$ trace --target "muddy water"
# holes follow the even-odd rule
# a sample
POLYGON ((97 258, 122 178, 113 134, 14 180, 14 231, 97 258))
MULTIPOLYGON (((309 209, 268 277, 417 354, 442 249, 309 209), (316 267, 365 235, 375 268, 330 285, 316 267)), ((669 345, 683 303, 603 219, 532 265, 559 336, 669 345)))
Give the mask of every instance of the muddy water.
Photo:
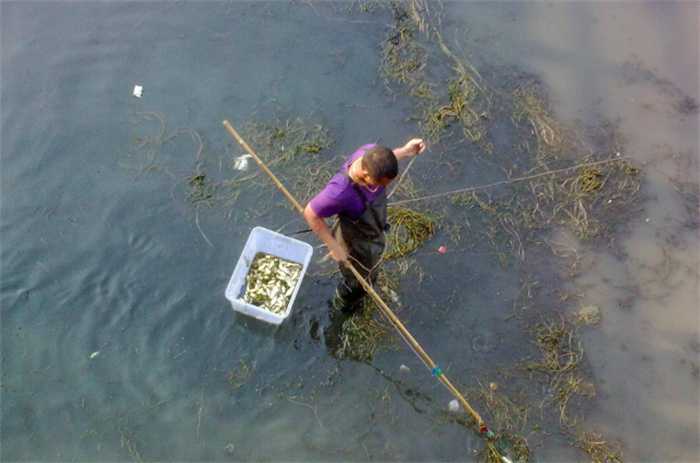
MULTIPOLYGON (((685 201, 673 181, 698 184, 698 56, 700 10, 695 2, 665 3, 598 2, 546 3, 529 2, 517 4, 453 4, 455 24, 465 20, 469 27, 462 37, 463 43, 479 43, 488 50, 476 54, 482 58, 514 64, 540 77, 550 87, 556 112, 563 120, 591 122, 601 117, 617 121, 627 141, 624 154, 641 163, 648 163, 644 193, 648 199, 642 213, 609 248, 591 252, 585 272, 573 281, 585 302, 600 306, 603 316, 601 328, 585 333, 585 348, 592 365, 599 389, 598 403, 587 419, 611 436, 618 436, 625 444, 625 458, 630 461, 696 461, 700 458, 699 429, 700 354, 699 331, 699 288, 698 271, 700 247, 697 201, 685 201)), ((570 240, 580 251, 585 248, 570 240)))

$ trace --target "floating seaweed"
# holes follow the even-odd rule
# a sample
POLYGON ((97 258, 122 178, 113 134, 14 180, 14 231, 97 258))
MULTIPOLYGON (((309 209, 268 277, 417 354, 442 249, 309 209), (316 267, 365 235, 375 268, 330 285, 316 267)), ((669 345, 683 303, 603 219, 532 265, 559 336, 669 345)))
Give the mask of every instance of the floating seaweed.
POLYGON ((236 368, 230 370, 227 375, 227 379, 229 383, 233 389, 237 389, 244 385, 248 380, 252 374, 252 367, 248 363, 243 360, 241 360, 236 368))
POLYGON ((199 172, 194 174, 187 179, 187 183, 190 189, 187 197, 189 202, 193 204, 198 204, 202 203, 211 206, 215 197, 216 189, 216 185, 208 181, 205 172, 199 172))
POLYGON ((390 333, 391 328, 384 324, 376 318, 377 314, 365 308, 362 312, 350 317, 343 322, 339 338, 339 343, 334 352, 335 357, 341 359, 347 358, 357 361, 371 361, 382 342, 390 333))
POLYGON ((581 325, 589 325, 587 326, 597 325, 601 320, 601 313, 599 307, 593 305, 589 305, 580 308, 575 315, 575 322, 581 325))
MULTIPOLYGON (((241 132, 251 145, 256 147, 256 151, 269 168, 284 172, 285 182, 298 200, 306 202, 328 181, 337 170, 341 157, 328 155, 327 151, 334 143, 327 128, 320 124, 298 117, 291 119, 274 119, 267 121, 251 121, 244 125, 241 132)), ((273 192, 274 186, 264 179, 260 179, 260 172, 255 172, 247 175, 235 177, 225 182, 227 188, 235 190, 244 184, 259 180, 260 189, 273 192)))
MULTIPOLYGON (((395 345, 396 340, 393 329, 383 317, 375 302, 370 297, 365 297, 360 311, 343 321, 339 334, 338 345, 335 349, 334 354, 337 358, 347 358, 352 360, 369 362, 373 359, 377 350, 382 347, 387 347, 395 345)), ((380 270, 374 287, 382 297, 393 300, 398 288, 398 282, 397 275, 380 270)))
POLYGON ((538 177, 521 184, 512 186, 513 193, 496 196, 485 192, 460 193, 452 196, 451 201, 453 205, 471 212, 467 220, 471 228, 485 237, 487 241, 500 250, 506 247, 522 260, 525 255, 526 244, 540 240, 539 232, 551 230, 553 225, 567 228, 583 241, 603 236, 615 222, 624 216, 625 207, 637 199, 641 181, 638 169, 625 160, 621 159, 604 164, 572 170, 568 176, 564 174, 538 177))
POLYGON ((438 108, 438 113, 443 117, 453 118, 460 123, 465 140, 469 141, 479 146, 488 154, 493 154, 494 146, 490 141, 486 140, 487 130, 486 124, 491 117, 491 108, 492 104, 490 92, 485 86, 479 73, 466 59, 457 57, 448 47, 439 31, 435 31, 438 45, 443 52, 453 63, 452 69, 453 75, 447 86, 448 104, 438 108))
POLYGON ((540 95, 541 91, 533 85, 517 88, 513 94, 514 109, 513 114, 513 120, 516 124, 526 120, 530 124, 531 132, 537 140, 537 148, 535 152, 535 159, 540 166, 546 167, 550 161, 559 159, 565 155, 570 155, 576 153, 574 132, 553 117, 544 97, 540 95))
POLYGON ((420 89, 415 96, 419 96, 418 93, 422 93, 427 99, 434 98, 429 87, 424 81, 424 71, 426 64, 426 51, 417 41, 418 26, 405 9, 395 3, 393 7, 395 24, 383 44, 382 53, 382 60, 380 70, 385 79, 406 85, 411 89, 420 89))
POLYGON ((541 353, 542 357, 540 361, 530 363, 527 367, 529 371, 539 371, 554 375, 560 374, 573 370, 579 363, 583 356, 583 348, 581 342, 576 334, 575 327, 562 318, 560 321, 545 321, 537 325, 534 330, 535 338, 535 342, 541 353))
POLYGON ((356 12, 368 14, 369 13, 373 13, 378 10, 385 8, 386 3, 380 0, 351 0, 353 1, 343 2, 344 9, 346 14, 351 14, 356 12))
POLYGON ((390 207, 388 211, 388 222, 391 228, 387 234, 387 247, 383 257, 387 260, 395 259, 409 255, 421 246, 426 241, 431 238, 435 231, 436 225, 435 219, 428 215, 408 208, 400 207, 390 207))
POLYGON ((584 193, 590 193, 599 190, 602 186, 602 179, 603 177, 599 169, 588 167, 582 169, 581 172, 577 178, 577 184, 578 190, 584 193))
MULTIPOLYGON (((404 87, 408 93, 416 100, 417 111, 421 129, 425 137, 432 141, 437 142, 448 127, 454 123, 459 123, 466 140, 479 144, 487 152, 493 152, 493 145, 485 140, 486 131, 485 121, 489 119, 489 109, 490 102, 483 85, 479 83, 480 77, 474 68, 463 59, 459 58, 448 48, 438 30, 433 28, 426 19, 429 9, 427 3, 419 0, 413 0, 401 4, 393 3, 394 25, 382 45, 382 60, 379 73, 384 77, 387 88, 391 88, 389 83, 394 82, 404 87), (450 59, 452 66, 447 70, 453 77, 446 85, 436 80, 431 80, 426 72, 429 59, 436 58, 429 52, 435 49, 436 44, 450 59), (419 33, 426 37, 436 37, 435 44, 419 40, 419 33)), ((436 60, 435 65, 441 64, 436 60)))
POLYGON ((550 320, 538 324, 534 329, 535 341, 541 355, 541 360, 527 363, 525 368, 529 371, 535 371, 545 374, 549 379, 550 396, 544 401, 553 401, 558 405, 560 424, 570 426, 577 422, 568 415, 568 406, 571 399, 575 396, 590 398, 595 396, 595 385, 585 380, 580 372, 579 365, 583 358, 584 353, 582 344, 576 332, 576 327, 563 318, 558 321, 550 320))
MULTIPOLYGON (((300 117, 290 119, 274 119, 266 122, 250 121, 242 128, 242 132, 249 143, 256 148, 257 153, 270 168, 293 161, 304 161, 304 157, 317 154, 333 145, 333 141, 327 129, 321 124, 310 122, 300 117)), ((310 160, 316 157, 310 156, 310 160)))
POLYGON ((557 376, 551 387, 554 394, 554 399, 557 403, 559 410, 559 417, 560 423, 567 426, 574 426, 579 419, 570 417, 568 411, 570 400, 576 396, 580 396, 586 398, 591 398, 595 397, 596 393, 595 385, 590 382, 585 380, 580 374, 576 373, 567 373, 569 374, 557 376))
POLYGON ((604 439, 601 434, 593 432, 581 432, 576 438, 573 445, 582 450, 589 455, 593 463, 622 463, 622 452, 621 445, 617 442, 610 442, 604 439))
POLYGON ((441 133, 454 121, 460 122, 462 126, 464 135, 467 140, 476 143, 480 141, 484 135, 484 131, 479 126, 480 121, 488 119, 487 111, 476 112, 474 108, 476 100, 479 95, 479 90, 475 87, 470 79, 460 76, 448 84, 448 103, 434 106, 425 112, 422 126, 427 136, 431 139, 439 139, 441 133))

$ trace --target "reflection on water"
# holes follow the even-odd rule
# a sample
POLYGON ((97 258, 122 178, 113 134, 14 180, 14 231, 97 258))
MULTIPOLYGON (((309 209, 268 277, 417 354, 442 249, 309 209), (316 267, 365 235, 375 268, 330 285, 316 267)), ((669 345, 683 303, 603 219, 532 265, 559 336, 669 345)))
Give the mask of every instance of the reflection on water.
MULTIPOLYGON (((188 202, 188 180, 201 169, 213 181, 225 181, 240 150, 227 138, 219 121, 303 115, 328 127, 335 141, 330 158, 371 140, 396 145, 417 131, 407 99, 399 92, 390 98, 378 75, 379 46, 393 20, 391 12, 368 3, 171 3, 2 4, 2 284, 2 456, 9 460, 446 460, 473 459, 484 444, 445 413, 450 398, 405 349, 381 351, 371 365, 332 358, 320 334, 330 325, 327 302, 335 287, 324 266, 310 269, 289 320, 277 329, 232 313, 222 293, 251 226, 303 228, 288 208, 262 209, 261 204, 280 200, 261 180, 231 203, 188 202), (161 134, 177 134, 143 157, 134 156, 134 146, 161 134), (130 96, 134 83, 145 86, 142 100, 130 96), (162 123, 143 114, 164 114, 162 123)), ((644 166, 643 208, 617 230, 608 246, 593 247, 559 230, 548 236, 577 267, 575 273, 563 266, 540 273, 566 285, 560 292, 601 309, 601 324, 581 331, 585 360, 597 390, 597 398, 585 407, 585 425, 623 443, 626 460, 691 461, 698 457, 698 219, 698 6, 692 3, 483 3, 444 4, 443 36, 495 85, 516 73, 543 81, 560 120, 591 125, 602 119, 616 121, 628 155, 644 166)), ((467 390, 492 381, 502 390, 522 385, 509 368, 535 348, 512 314, 549 282, 523 279, 532 269, 520 268, 517 260, 504 267, 486 243, 469 243, 477 234, 464 237, 461 252, 418 254, 422 285, 403 285, 401 317, 420 341, 467 390)), ((415 181, 425 194, 492 178, 501 166, 457 156, 464 150, 446 148, 416 164, 415 181)), ((554 461, 582 459, 566 440, 553 437, 534 450, 535 458, 554 461)), ((496 149, 507 149, 512 134, 497 126, 496 149)), ((427 245, 434 248, 450 239, 446 231, 427 245)))

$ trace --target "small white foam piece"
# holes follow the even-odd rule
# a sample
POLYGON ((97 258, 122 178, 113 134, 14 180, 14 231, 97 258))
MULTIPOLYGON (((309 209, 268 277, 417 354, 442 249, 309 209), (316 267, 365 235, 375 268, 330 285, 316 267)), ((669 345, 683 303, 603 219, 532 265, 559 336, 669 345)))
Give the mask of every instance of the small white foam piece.
POLYGON ((143 93, 143 87, 140 85, 135 85, 133 91, 133 95, 138 98, 141 98, 143 93))
POLYGON ((91 360, 97 357, 100 353, 100 351, 96 351, 92 353, 89 357, 91 360))
POLYGON ((245 154, 234 159, 234 168, 237 170, 247 170, 248 166, 248 159, 252 157, 251 155, 245 154))
POLYGON ((454 413, 455 412, 459 411, 460 407, 459 402, 455 399, 454 399, 450 401, 448 405, 449 411, 454 413))
POLYGON ((389 297, 393 303, 398 305, 400 302, 400 300, 398 294, 394 291, 390 289, 388 291, 389 297))
POLYGON ((401 366, 400 364, 399 371, 402 373, 408 373, 410 372, 410 368, 403 364, 401 366))

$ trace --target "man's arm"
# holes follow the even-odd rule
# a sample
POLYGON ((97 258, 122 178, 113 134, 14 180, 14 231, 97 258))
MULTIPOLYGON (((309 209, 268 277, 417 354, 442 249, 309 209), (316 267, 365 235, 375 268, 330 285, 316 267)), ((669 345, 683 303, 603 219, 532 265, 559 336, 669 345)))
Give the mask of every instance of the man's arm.
POLYGON ((424 140, 417 138, 415 138, 408 141, 404 146, 396 148, 392 150, 398 161, 414 156, 421 153, 425 150, 426 146, 424 140))
POLYGON ((347 261, 348 257, 347 251, 343 247, 333 236, 330 230, 323 219, 317 215, 313 209, 307 203, 303 215, 313 232, 324 242, 328 249, 332 258, 338 262, 342 262, 347 261))

